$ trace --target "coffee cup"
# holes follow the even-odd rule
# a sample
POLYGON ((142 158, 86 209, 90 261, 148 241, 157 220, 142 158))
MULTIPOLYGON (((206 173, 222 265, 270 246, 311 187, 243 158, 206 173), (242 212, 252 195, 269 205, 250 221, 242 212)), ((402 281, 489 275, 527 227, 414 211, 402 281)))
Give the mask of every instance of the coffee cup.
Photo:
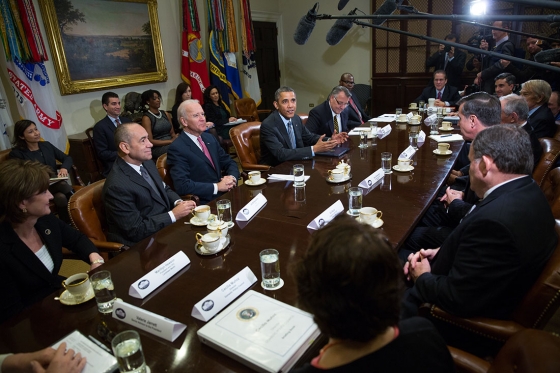
POLYGON ((450 144, 448 143, 438 143, 438 149, 439 153, 446 153, 450 148, 450 144))
POLYGON ((261 172, 259 171, 252 171, 248 173, 249 179, 252 183, 256 183, 260 181, 261 177, 261 172))
POLYGON ((220 220, 216 220, 207 225, 207 230, 208 228, 209 233, 213 233, 220 234, 222 238, 223 237, 226 237, 229 228, 228 223, 225 222, 220 220))
POLYGON ((62 281, 63 287, 72 295, 76 302, 80 302, 84 300, 87 293, 91 288, 91 284, 87 273, 79 273, 68 277, 66 280, 62 281))
POLYGON ((219 248, 221 236, 219 233, 209 233, 205 234, 197 233, 196 235, 197 243, 203 247, 206 252, 211 253, 215 253, 219 248))
POLYGON ((351 168, 349 164, 342 162, 340 162, 336 167, 336 169, 342 170, 344 173, 344 175, 348 175, 350 171, 351 168))
POLYGON ((344 176, 344 170, 337 168, 328 171, 329 175, 329 179, 333 181, 339 181, 343 180, 344 176))
POLYGON ((401 168, 408 168, 410 166, 411 160, 412 159, 404 158, 399 158, 398 161, 398 166, 401 168))
POLYGON ((402 114, 398 116, 398 121, 403 122, 407 121, 407 116, 406 114, 402 114))
POLYGON ((435 103, 436 99, 434 98, 429 98, 428 101, 428 106, 430 107, 434 107, 435 105, 435 103))
POLYGON ((442 124, 443 129, 450 130, 448 129, 452 129, 452 123, 448 121, 443 121, 442 124))
POLYGON ((359 210, 359 215, 361 222, 372 225, 373 224, 375 224, 376 220, 381 218, 383 214, 382 213, 382 212, 372 207, 363 207, 363 208, 359 210))
POLYGON ((210 206, 206 205, 201 205, 196 207, 193 211, 193 214, 201 221, 207 221, 210 215, 210 206))
POLYGON ((417 103, 410 103, 409 108, 410 109, 416 109, 418 108, 417 103))

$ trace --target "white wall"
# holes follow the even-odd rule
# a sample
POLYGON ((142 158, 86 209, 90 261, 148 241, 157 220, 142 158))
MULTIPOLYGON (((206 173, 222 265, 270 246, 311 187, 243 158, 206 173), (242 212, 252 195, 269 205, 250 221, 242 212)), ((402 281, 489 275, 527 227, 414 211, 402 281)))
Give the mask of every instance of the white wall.
MULTIPOLYGON (((371 33, 369 29, 361 29, 354 26, 341 43, 331 48, 325 41, 326 34, 335 21, 319 21, 306 45, 300 46, 293 41, 293 34, 299 20, 314 4, 316 0, 251 0, 251 8, 253 12, 275 16, 282 23, 280 29, 282 33, 279 37, 284 60, 280 62, 282 76, 281 83, 292 86, 296 91, 299 103, 298 112, 307 112, 309 103, 317 104, 323 101, 333 86, 337 84, 341 73, 348 71, 354 74, 356 82, 369 83, 371 67, 371 33)), ((164 55, 168 76, 167 82, 111 89, 122 97, 130 91, 140 92, 152 88, 160 91, 164 99, 163 108, 170 109, 174 99, 175 88, 180 81, 181 9, 180 0, 158 0, 158 12, 164 55)), ((99 91, 61 96, 57 83, 53 85, 53 92, 68 135, 84 131, 106 115, 100 102, 103 91, 99 91)), ((11 114, 14 121, 19 119, 17 108, 6 75, 5 59, 0 56, 0 79, 6 91, 11 114)), ((56 81, 51 51, 44 28, 38 0, 33 1, 50 60, 45 62, 50 78, 56 81)), ((202 30, 206 30, 206 0, 196 0, 202 30)), ((320 13, 340 14, 336 8, 337 2, 323 0, 321 4, 320 13)), ((349 4, 366 12, 370 12, 370 0, 354 0, 349 4)), ((236 22, 240 29, 239 2, 234 1, 237 17, 236 22)), ((207 32, 203 31, 201 35, 205 46, 207 47, 207 32)), ((343 12, 347 13, 352 8, 348 6, 343 12)))

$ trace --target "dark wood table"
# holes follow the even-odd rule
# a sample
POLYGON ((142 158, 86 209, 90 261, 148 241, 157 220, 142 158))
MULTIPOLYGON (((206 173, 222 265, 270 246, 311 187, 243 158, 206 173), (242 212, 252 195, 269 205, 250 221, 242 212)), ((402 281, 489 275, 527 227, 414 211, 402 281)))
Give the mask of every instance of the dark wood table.
MULTIPOLYGON (((356 136, 351 139, 352 150, 343 158, 352 164, 352 180, 345 184, 328 184, 325 179, 328 170, 334 167, 339 160, 322 157, 302 162, 310 178, 305 188, 306 202, 294 202, 295 191, 291 184, 284 182, 267 183, 259 187, 240 186, 222 197, 231 199, 234 214, 257 193, 262 192, 268 200, 267 205, 247 224, 242 227, 238 223, 230 231, 231 243, 225 251, 211 256, 201 256, 195 253, 195 233, 207 230, 187 223, 185 218, 140 242, 128 251, 112 259, 100 268, 111 271, 118 297, 129 303, 186 324, 188 329, 172 343, 139 330, 147 363, 153 372, 175 371, 188 372, 251 372, 249 368, 199 342, 196 332, 204 323, 190 316, 193 306, 209 293, 247 266, 260 278, 259 252, 266 248, 276 248, 280 253, 281 273, 286 285, 275 291, 265 291, 258 282, 251 288, 289 304, 295 304, 296 286, 289 273, 291 265, 302 256, 310 237, 306 227, 309 222, 339 198, 347 209, 348 204, 347 187, 357 186, 360 181, 380 167, 380 151, 392 151, 394 164, 398 155, 408 144, 407 131, 394 128, 392 134, 386 139, 374 141, 374 145, 362 151, 354 146, 360 142, 356 136), (141 300, 128 296, 128 287, 132 283, 181 250, 192 260, 189 265, 145 299, 141 300)), ((435 156, 431 151, 437 147, 435 142, 428 139, 414 157, 415 171, 407 173, 387 175, 383 184, 365 195, 363 206, 373 206, 383 211, 384 229, 396 248, 402 244, 414 224, 421 216, 446 178, 461 146, 461 142, 452 143, 453 155, 446 157, 435 156)), ((109 345, 98 333, 98 328, 103 321, 114 333, 135 328, 98 313, 94 300, 75 306, 66 306, 54 300, 56 292, 0 326, 0 353, 32 351, 51 345, 77 328, 86 336, 91 335, 109 345)), ((309 361, 325 340, 317 342, 300 361, 309 361)), ((271 169, 275 173, 290 173, 293 161, 271 169)), ((214 212, 216 203, 210 203, 214 212)))

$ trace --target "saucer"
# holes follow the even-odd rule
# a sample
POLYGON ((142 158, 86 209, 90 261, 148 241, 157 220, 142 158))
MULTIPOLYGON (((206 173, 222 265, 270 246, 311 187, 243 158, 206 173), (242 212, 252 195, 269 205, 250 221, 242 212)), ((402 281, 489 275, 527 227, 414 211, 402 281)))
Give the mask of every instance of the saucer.
POLYGON ((351 179, 352 178, 352 174, 350 173, 342 178, 341 180, 337 181, 334 180, 329 177, 326 178, 326 181, 330 183, 336 184, 345 182, 351 179))
POLYGON ((433 149, 433 153, 437 155, 448 155, 452 154, 452 151, 451 150, 447 150, 447 151, 442 153, 438 150, 440 149, 435 149, 434 151, 433 149))
MULTIPOLYGON (((368 224, 375 228, 380 228, 384 223, 382 219, 376 219, 374 224, 368 224)), ((361 223, 366 224, 366 223, 361 221, 360 217, 359 217, 355 220, 361 223)))
POLYGON ((397 123, 408 123, 408 120, 400 121, 401 120, 396 120, 397 123))
POLYGON ((61 294, 58 300, 63 304, 68 305, 76 305, 84 303, 94 298, 94 292, 92 287, 90 287, 90 288, 87 292, 84 299, 81 302, 77 302, 72 294, 66 290, 61 294))
POLYGON ((394 165, 396 166, 393 166, 393 170, 400 172, 408 172, 414 170, 414 167, 409 165, 409 166, 400 168, 402 167, 398 165, 394 165))
POLYGON ((206 251, 200 244, 196 243, 195 244, 195 250, 197 254, 205 256, 217 254, 223 250, 229 245, 230 241, 230 236, 229 233, 226 237, 222 237, 220 240, 219 249, 215 252, 211 253, 206 251))
POLYGON ((449 132, 449 131, 453 131, 454 129, 453 127, 449 128, 439 127, 439 130, 449 132))
POLYGON ((258 186, 263 184, 266 183, 266 179, 261 177, 261 178, 258 182, 254 183, 249 179, 247 179, 244 183, 249 186, 258 186))
POLYGON ((277 290, 283 287, 284 283, 284 281, 281 277, 280 280, 279 285, 274 288, 269 288, 264 286, 264 282, 261 282, 261 287, 265 290, 270 290, 272 291, 277 290))
POLYGON ((203 221, 198 218, 199 217, 194 216, 190 219, 190 223, 193 225, 198 226, 205 226, 211 221, 216 219, 216 215, 212 214, 211 213, 206 221, 203 221))

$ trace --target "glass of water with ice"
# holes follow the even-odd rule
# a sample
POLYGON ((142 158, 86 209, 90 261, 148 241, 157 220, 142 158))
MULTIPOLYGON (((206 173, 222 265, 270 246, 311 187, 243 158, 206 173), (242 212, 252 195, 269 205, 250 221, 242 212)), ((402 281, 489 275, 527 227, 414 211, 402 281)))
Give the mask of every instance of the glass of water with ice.
POLYGON ((113 352, 117 360, 119 366, 120 372, 135 373, 146 373, 147 371, 139 335, 136 331, 128 330, 129 331, 124 331, 116 335, 111 342, 113 352))
POLYGON ((265 249, 259 253, 261 266, 262 278, 263 282, 262 283, 264 288, 273 289, 280 285, 280 276, 279 253, 276 249, 265 249))
POLYGON ((113 309, 113 304, 116 299, 116 294, 114 289, 114 285, 111 278, 111 273, 106 270, 97 272, 90 276, 90 280, 95 296, 98 307, 99 312, 104 313, 112 313, 113 309))

